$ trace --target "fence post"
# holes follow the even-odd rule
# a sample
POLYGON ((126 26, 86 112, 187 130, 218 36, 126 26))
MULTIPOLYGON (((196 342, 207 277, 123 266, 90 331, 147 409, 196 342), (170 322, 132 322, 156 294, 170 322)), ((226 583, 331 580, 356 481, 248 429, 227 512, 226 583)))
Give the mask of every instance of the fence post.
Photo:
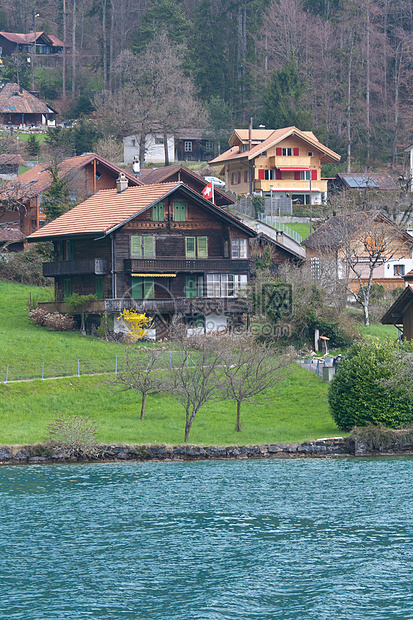
POLYGON ((172 367, 172 352, 171 351, 169 352, 170 370, 172 367))
POLYGON ((80 361, 78 358, 78 377, 80 377, 80 361))
POLYGON ((42 375, 41 379, 44 380, 44 360, 42 363, 42 375))
POLYGON ((6 372, 6 379, 5 383, 7 384, 8 380, 9 369, 9 365, 7 365, 6 372))
POLYGON ((118 357, 116 354, 115 359, 115 374, 119 373, 118 372, 118 357))

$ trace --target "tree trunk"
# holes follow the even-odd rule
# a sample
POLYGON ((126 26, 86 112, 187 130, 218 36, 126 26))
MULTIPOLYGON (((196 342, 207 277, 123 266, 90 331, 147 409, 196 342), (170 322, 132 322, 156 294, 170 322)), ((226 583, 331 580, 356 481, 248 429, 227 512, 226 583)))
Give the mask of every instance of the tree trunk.
POLYGON ((107 0, 103 0, 102 13, 102 44, 103 66, 103 78, 104 92, 106 92, 108 87, 107 84, 107 35, 106 18, 107 0))
POLYGON ((62 94, 64 100, 66 97, 66 2, 67 1, 63 0, 63 56, 62 79, 62 94))
POLYGON ((236 428, 236 432, 240 432, 241 430, 241 422, 240 417, 241 407, 241 403, 239 400, 237 403, 237 415, 236 428))
POLYGON ((73 0, 72 13, 72 99, 76 98, 75 97, 76 89, 76 28, 77 24, 76 19, 76 0, 73 0))
POLYGON ((363 304, 363 306, 364 322, 365 326, 369 326, 369 309, 368 304, 363 304))
POLYGON ((81 312, 81 326, 80 330, 82 335, 86 335, 85 322, 85 312, 81 312))
POLYGON ((146 139, 146 135, 143 130, 141 132, 139 144, 139 159, 140 169, 142 169, 144 164, 145 154, 146 149, 145 148, 146 139))
POLYGON ((142 394, 142 400, 141 409, 140 420, 144 420, 145 413, 146 399, 146 394, 144 391, 142 394))

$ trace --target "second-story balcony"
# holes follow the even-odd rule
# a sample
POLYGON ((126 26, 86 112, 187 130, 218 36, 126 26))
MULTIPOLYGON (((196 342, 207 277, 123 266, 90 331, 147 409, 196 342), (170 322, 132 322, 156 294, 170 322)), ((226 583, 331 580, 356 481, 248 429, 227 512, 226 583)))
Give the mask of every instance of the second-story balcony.
POLYGON ((131 273, 148 272, 174 273, 179 272, 195 273, 196 272, 226 272, 230 273, 239 272, 248 272, 250 269, 250 259, 187 259, 161 258, 163 259, 124 259, 124 270, 131 273))
POLYGON ((43 263, 43 276, 48 277, 66 276, 86 274, 104 275, 109 273, 109 262, 105 259, 94 258, 90 259, 73 260, 43 263))

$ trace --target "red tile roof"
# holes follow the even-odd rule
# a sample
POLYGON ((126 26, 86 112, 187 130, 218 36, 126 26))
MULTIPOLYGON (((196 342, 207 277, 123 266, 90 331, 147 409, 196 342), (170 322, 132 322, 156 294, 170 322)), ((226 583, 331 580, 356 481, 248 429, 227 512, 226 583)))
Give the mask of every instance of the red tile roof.
POLYGON ((0 164, 2 164, 17 165, 15 164, 24 165, 25 161, 20 154, 12 154, 6 153, 0 155, 0 164))
MULTIPOLYGON (((2 187, 2 191, 0 195, 0 199, 11 190, 15 199, 23 199, 38 195, 50 187, 51 183, 51 175, 47 168, 51 165, 51 161, 47 163, 40 164, 28 170, 13 181, 8 183, 2 187)), ((134 186, 144 185, 131 174, 130 174, 94 153, 86 154, 65 159, 59 165, 60 178, 63 178, 75 171, 84 167, 96 159, 97 163, 110 170, 117 176, 123 171, 130 184, 134 186)))
POLYGON ((47 104, 14 83, 6 83, 0 91, 0 114, 4 113, 25 114, 47 114, 54 111, 47 104))
POLYGON ((33 241, 60 236, 106 234, 123 225, 142 211, 161 201, 176 190, 180 189, 202 203, 221 217, 254 236, 256 236, 255 232, 236 218, 222 209, 210 203, 194 191, 180 182, 162 183, 138 187, 130 187, 119 194, 116 189, 99 191, 88 199, 60 217, 33 233, 28 239, 33 241))

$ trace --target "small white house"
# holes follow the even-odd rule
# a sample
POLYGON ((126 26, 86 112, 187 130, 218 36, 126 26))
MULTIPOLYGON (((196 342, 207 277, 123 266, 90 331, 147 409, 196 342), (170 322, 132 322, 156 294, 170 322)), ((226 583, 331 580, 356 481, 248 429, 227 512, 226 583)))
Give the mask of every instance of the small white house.
POLYGON ((405 153, 409 153, 410 155, 410 160, 408 169, 407 176, 409 180, 410 191, 413 191, 413 145, 411 145, 404 150, 405 153))
MULTIPOLYGON (((152 133, 146 136, 145 143, 145 163, 165 164, 164 138, 162 134, 152 133)), ((131 135, 123 138, 123 162, 130 165, 134 160, 139 158, 140 135, 131 135)), ((168 135, 167 138, 169 161, 174 161, 174 151, 175 147, 173 135, 168 135)), ((142 166, 144 162, 140 162, 142 166)))

